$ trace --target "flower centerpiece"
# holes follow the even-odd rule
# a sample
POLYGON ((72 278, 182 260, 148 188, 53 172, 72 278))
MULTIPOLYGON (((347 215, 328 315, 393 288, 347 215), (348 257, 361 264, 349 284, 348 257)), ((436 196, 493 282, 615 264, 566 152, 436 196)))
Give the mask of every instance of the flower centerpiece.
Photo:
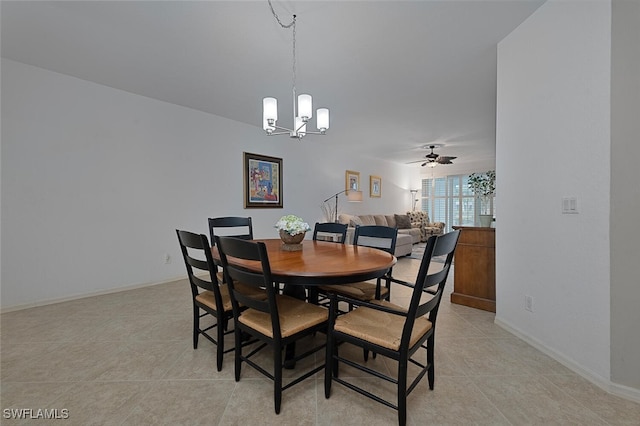
POLYGON ((302 245, 301 243, 305 236, 305 233, 310 230, 310 226, 299 217, 294 215, 285 215, 280 218, 274 226, 279 231, 279 235, 283 242, 282 249, 290 251, 295 251, 302 250, 302 245))
POLYGON ((468 182, 468 186, 475 196, 479 198, 480 202, 480 217, 481 225, 485 227, 490 227, 493 215, 491 205, 492 198, 495 192, 495 180, 496 176, 495 171, 492 170, 485 173, 474 173, 469 176, 468 182))

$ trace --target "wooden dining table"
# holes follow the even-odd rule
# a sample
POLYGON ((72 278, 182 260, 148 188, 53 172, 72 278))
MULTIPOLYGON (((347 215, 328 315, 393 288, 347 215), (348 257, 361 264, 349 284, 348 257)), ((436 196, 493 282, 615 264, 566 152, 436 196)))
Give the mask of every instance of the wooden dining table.
MULTIPOLYGON (((278 239, 263 239, 257 240, 265 243, 267 250, 271 272, 275 281, 293 286, 311 286, 341 284, 372 279, 382 276, 387 270, 395 265, 397 260, 393 255, 378 249, 324 241, 302 240, 302 251, 287 251, 282 249, 282 241, 278 239)), ((258 262, 229 258, 229 263, 244 267, 249 270, 260 271, 261 267, 258 262)), ((212 249, 214 259, 220 258, 215 245, 212 249)))
MULTIPOLYGON (((289 251, 282 248, 283 241, 279 239, 263 239, 254 241, 265 242, 272 276, 275 282, 284 284, 284 294, 304 300, 306 296, 305 287, 313 286, 350 283, 382 277, 397 261, 396 257, 385 251, 373 248, 324 241, 308 240, 302 240, 302 250, 296 251, 289 251)), ((262 268, 259 262, 228 257, 228 262, 255 272, 261 272, 262 268)), ((287 345, 285 359, 285 368, 294 368, 295 364, 291 360, 295 351, 295 344, 287 345)), ((218 261, 220 257, 216 245, 212 249, 213 258, 218 261)), ((317 303, 317 292, 310 291, 310 302, 317 303)))

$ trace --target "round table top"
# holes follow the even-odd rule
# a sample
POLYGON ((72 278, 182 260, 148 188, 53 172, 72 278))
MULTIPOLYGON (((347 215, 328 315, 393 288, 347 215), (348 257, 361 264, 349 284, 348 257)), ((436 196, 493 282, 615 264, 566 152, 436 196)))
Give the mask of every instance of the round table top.
MULTIPOLYGON (((340 284, 371 279, 381 276, 390 268, 396 264, 397 260, 394 256, 382 250, 366 247, 322 241, 302 240, 303 249, 299 251, 286 251, 281 248, 282 242, 279 238, 278 239, 257 240, 265 243, 267 250, 272 274, 278 282, 293 284, 315 285, 340 284)), ((254 262, 244 262, 229 258, 229 262, 243 265, 248 269, 259 269, 259 265, 254 262)), ((216 247, 213 248, 214 257, 218 257, 216 247)))

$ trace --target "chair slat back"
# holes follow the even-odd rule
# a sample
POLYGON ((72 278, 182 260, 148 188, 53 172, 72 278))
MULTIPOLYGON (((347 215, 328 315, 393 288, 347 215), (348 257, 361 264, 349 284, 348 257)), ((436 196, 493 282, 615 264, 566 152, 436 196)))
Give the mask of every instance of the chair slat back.
POLYGON ((252 217, 218 217, 216 218, 209 218, 208 220, 211 242, 215 243, 215 235, 238 238, 248 240, 253 240, 252 217))
POLYGON ((353 244, 356 245, 380 249, 386 251, 392 255, 395 253, 395 249, 397 238, 397 229, 391 227, 375 225, 371 225, 361 226, 357 225, 355 231, 353 244))
POLYGON ((263 242, 255 242, 233 237, 224 237, 216 236, 215 241, 230 290, 232 303, 234 311, 234 315, 239 314, 241 305, 271 314, 272 322, 274 326, 274 333, 280 330, 276 300, 276 288, 272 278, 266 247, 263 242), (237 290, 234 284, 236 281, 255 288, 263 289, 267 296, 266 300, 261 300, 254 297, 250 297, 237 290), (258 262, 261 266, 261 272, 254 272, 229 262, 229 258, 258 262))
POLYGON ((197 234, 181 230, 176 230, 187 272, 188 277, 195 297, 198 293, 197 287, 217 293, 216 298, 219 296, 219 291, 217 277, 217 267, 214 262, 211 252, 211 247, 205 234, 197 234), (208 280, 203 278, 205 275, 208 280))
POLYGON ((409 341, 413 327, 416 318, 429 314, 429 319, 435 327, 435 324, 440 302, 442 297, 459 237, 461 231, 457 230, 440 236, 431 236, 428 240, 415 283, 414 289, 408 311, 407 317, 403 331, 402 342, 409 341), (434 296, 422 304, 420 302, 423 294, 426 290, 434 296), (437 256, 446 256, 444 263, 432 262, 433 258, 437 256), (434 271, 432 265, 441 266, 434 271), (437 286, 434 292, 430 289, 437 286))
POLYGON ((345 243, 347 230, 348 226, 346 224, 334 223, 316 223, 314 229, 313 236, 313 240, 317 240, 318 234, 322 234, 319 236, 329 236, 334 237, 333 240, 335 242, 345 243), (336 237, 338 237, 339 241, 336 241, 336 237))

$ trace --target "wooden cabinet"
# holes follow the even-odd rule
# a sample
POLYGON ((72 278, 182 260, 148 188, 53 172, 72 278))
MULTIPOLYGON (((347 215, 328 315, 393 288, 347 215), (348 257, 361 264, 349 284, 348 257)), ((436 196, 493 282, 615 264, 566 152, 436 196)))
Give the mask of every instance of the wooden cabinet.
POLYGON ((495 312, 495 228, 490 228, 453 226, 461 231, 454 259, 454 291, 451 295, 451 302, 488 311, 495 312))

